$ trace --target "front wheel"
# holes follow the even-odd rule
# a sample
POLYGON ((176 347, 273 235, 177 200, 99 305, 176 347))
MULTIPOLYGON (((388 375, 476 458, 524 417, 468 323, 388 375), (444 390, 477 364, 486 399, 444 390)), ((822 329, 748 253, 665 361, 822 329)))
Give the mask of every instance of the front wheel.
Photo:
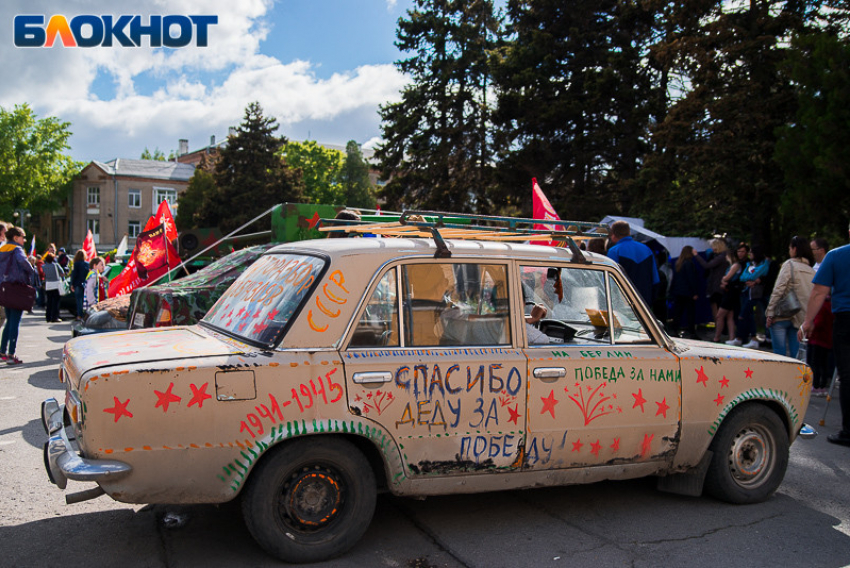
POLYGON ((375 509, 376 497, 376 486, 374 474, 363 454, 351 443, 341 439, 329 438, 303 438, 286 444, 262 461, 251 475, 242 497, 243 513, 247 527, 256 541, 269 553, 286 562, 296 563, 317 562, 341 554, 353 546, 367 529, 375 509))
POLYGON ((776 491, 784 477, 789 457, 789 441, 787 432, 780 418, 767 407, 756 403, 735 409, 724 421, 710 446, 713 455, 705 481, 705 491, 717 499, 738 504, 758 503, 765 500, 776 491))

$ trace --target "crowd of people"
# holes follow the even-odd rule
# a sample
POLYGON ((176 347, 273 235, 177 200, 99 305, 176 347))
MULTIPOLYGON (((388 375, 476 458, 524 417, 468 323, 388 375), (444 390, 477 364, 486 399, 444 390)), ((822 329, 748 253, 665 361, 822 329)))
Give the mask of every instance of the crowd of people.
POLYGON ((3 327, 0 342, 0 361, 10 365, 15 365, 23 363, 16 353, 21 319, 24 311, 32 313, 33 306, 45 308, 45 320, 51 323, 60 322, 60 297, 66 293, 74 293, 76 318, 82 319, 85 308, 107 298, 107 283, 103 274, 105 266, 103 259, 99 257, 86 261, 84 252, 80 249, 71 260, 64 249, 51 243, 44 254, 38 255, 33 251, 28 255, 25 248, 27 236, 23 229, 0 221, 0 323, 3 327))
MULTIPOLYGON (((706 279, 705 294, 711 304, 714 327, 713 341, 720 343, 727 334, 726 345, 761 348, 757 331, 761 326, 766 330, 774 353, 794 357, 805 357, 813 373, 812 396, 825 396, 837 368, 837 377, 850 377, 850 244, 831 251, 825 238, 809 239, 795 235, 788 243, 788 259, 781 263, 768 258, 761 247, 742 242, 732 249, 724 239, 714 238, 705 258, 688 246, 684 246, 671 271, 664 253, 654 255, 649 247, 632 239, 628 222, 618 220, 610 227, 608 256, 618 262, 659 319, 667 321, 667 299, 672 300, 673 306, 670 327, 678 335, 696 337, 695 308, 701 288, 695 264, 701 265, 706 279), (803 340, 807 345, 804 356, 799 345, 803 340)), ((840 382, 839 400, 842 411, 842 431, 827 437, 830 442, 850 446, 850 379, 840 382)))

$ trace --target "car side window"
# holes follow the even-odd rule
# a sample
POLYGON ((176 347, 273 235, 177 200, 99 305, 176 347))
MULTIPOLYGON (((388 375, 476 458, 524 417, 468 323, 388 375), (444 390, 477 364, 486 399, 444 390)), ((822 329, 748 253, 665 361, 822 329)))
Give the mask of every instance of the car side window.
POLYGON ((350 347, 398 347, 400 338, 399 329, 397 283, 396 269, 392 268, 386 272, 379 281, 368 302, 361 316, 350 343, 350 347))
POLYGON ((566 344, 609 343, 610 339, 606 320, 607 306, 604 272, 585 268, 541 266, 521 266, 521 274, 526 315, 536 303, 546 308, 546 314, 540 321, 533 324, 526 323, 526 333, 529 344, 566 344))
POLYGON ((651 339, 632 304, 615 279, 609 275, 612 310, 615 316, 613 322, 614 342, 618 344, 643 343, 650 343, 651 339))
POLYGON ((507 276, 507 265, 458 263, 445 263, 410 264, 402 266, 403 303, 405 332, 405 345, 414 347, 507 345, 511 342, 507 276))

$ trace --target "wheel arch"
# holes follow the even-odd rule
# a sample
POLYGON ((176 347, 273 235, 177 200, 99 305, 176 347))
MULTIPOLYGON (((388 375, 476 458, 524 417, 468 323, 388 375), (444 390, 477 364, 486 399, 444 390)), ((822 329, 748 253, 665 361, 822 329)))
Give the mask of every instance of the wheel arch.
MULTIPOLYGON (((236 489, 237 493, 241 493, 259 464, 269 459, 276 453, 296 440, 302 440, 308 437, 312 439, 327 438, 341 439, 347 441, 356 447, 366 459, 374 475, 378 492, 388 489, 390 479, 393 474, 391 463, 376 441, 362 434, 330 432, 328 433, 313 433, 290 437, 269 445, 259 453, 256 458, 244 472, 244 476, 239 481, 239 485, 236 489)), ((262 447, 259 443, 256 447, 262 447)))

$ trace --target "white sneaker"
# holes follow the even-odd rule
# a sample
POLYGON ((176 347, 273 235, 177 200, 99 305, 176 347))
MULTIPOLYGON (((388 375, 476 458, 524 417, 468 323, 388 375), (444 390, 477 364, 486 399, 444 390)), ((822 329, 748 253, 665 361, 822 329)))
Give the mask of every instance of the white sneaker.
POLYGON ((743 347, 752 349, 756 349, 760 348, 760 343, 756 340, 754 339, 745 344, 743 344, 743 347))
POLYGON ((731 340, 724 342, 728 345, 735 346, 742 346, 742 342, 740 339, 736 338, 732 340, 731 340))

